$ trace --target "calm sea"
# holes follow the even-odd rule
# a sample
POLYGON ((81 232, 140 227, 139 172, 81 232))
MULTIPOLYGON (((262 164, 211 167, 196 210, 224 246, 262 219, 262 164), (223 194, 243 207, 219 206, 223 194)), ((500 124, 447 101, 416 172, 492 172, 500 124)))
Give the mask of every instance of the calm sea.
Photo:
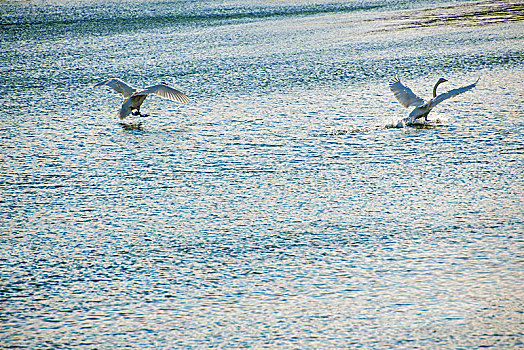
POLYGON ((227 349, 250 348, 285 349, 522 349, 524 345, 524 5, 518 0, 444 1, 419 0, 139 1, 34 1, 0 1, 0 347, 30 349, 227 349), (389 91, 388 81, 396 75, 417 94, 429 99, 434 82, 444 76, 439 92, 480 81, 475 89, 439 105, 429 116, 442 121, 438 127, 389 128, 408 114, 389 91), (141 108, 150 118, 120 122, 115 115, 123 99, 108 87, 93 89, 94 84, 115 76, 138 88, 166 81, 192 98, 187 106, 151 95, 141 108))

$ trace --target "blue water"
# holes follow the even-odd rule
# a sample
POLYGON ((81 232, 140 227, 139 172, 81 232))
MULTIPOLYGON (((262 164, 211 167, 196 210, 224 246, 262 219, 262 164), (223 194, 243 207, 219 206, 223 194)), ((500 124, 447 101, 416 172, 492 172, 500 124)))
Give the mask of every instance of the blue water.
POLYGON ((523 348, 524 210, 524 7, 520 1, 243 1, 180 1, 2 1, 0 5, 0 340, 1 348, 76 348, 89 349, 218 348, 513 349, 523 348), (439 91, 479 82, 476 88, 436 107, 430 115, 439 126, 390 128, 409 114, 394 98, 387 84, 396 74, 421 97, 429 98, 434 83, 442 76, 449 80, 439 91), (92 86, 114 76, 138 88, 166 81, 192 98, 187 106, 152 95, 142 107, 147 119, 120 122, 115 115, 123 100, 113 90, 92 86))

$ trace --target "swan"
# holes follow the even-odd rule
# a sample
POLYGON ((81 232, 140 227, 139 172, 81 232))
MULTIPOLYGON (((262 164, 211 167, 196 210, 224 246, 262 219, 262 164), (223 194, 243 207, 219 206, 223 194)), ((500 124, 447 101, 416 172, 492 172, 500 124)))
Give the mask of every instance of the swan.
POLYGON ((120 79, 112 78, 113 79, 106 80, 95 85, 94 88, 102 86, 108 86, 112 88, 123 95, 124 101, 118 113, 118 116, 121 120, 127 117, 131 113, 136 116, 147 117, 147 114, 141 114, 140 107, 148 95, 154 94, 167 99, 184 103, 189 103, 189 97, 183 93, 169 86, 164 82, 160 82, 159 84, 148 87, 138 91, 121 80, 120 79))
POLYGON ((422 123, 427 122, 427 117, 430 112, 436 105, 445 100, 470 90, 474 88, 478 82, 480 77, 475 83, 455 89, 453 89, 447 92, 437 95, 437 89, 439 85, 447 81, 445 78, 440 78, 433 87, 433 98, 428 101, 425 101, 413 93, 411 89, 401 83, 400 79, 397 77, 391 80, 389 86, 394 95, 401 105, 407 108, 415 106, 413 110, 404 121, 407 125, 422 123))

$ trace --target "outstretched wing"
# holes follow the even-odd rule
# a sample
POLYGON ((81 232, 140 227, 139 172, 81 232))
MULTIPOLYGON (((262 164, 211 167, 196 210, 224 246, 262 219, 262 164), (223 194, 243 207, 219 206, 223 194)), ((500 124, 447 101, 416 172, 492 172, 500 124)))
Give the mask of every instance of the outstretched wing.
POLYGON ((101 86, 105 85, 110 87, 114 89, 116 91, 122 94, 123 94, 124 99, 126 99, 132 95, 136 90, 124 82, 118 79, 114 78, 102 82, 97 84, 94 86, 95 88, 101 86))
POLYGON ((188 96, 181 92, 167 85, 163 84, 160 84, 148 87, 143 90, 136 92, 135 95, 144 95, 155 94, 161 97, 175 101, 183 103, 188 103, 190 100, 188 96))
POLYGON ((462 87, 455 89, 453 89, 445 93, 439 94, 434 100, 432 104, 433 107, 445 100, 456 96, 460 94, 470 90, 474 88, 478 82, 480 78, 474 83, 463 87, 462 87))
POLYGON ((399 78, 395 77, 394 79, 390 81, 390 89, 394 95, 401 105, 407 108, 411 106, 418 106, 425 102, 424 100, 413 93, 411 89, 402 84, 399 78))

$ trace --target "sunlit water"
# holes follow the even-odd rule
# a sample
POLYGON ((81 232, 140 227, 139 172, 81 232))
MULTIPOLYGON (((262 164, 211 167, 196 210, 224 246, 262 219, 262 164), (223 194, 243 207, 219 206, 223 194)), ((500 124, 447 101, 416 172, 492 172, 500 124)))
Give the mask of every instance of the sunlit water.
POLYGON ((524 118, 524 6, 518 1, 339 1, 86 1, 79 2, 1 1, 0 54, 0 344, 2 348, 394 348, 523 348, 523 344, 524 118), (396 74, 421 97, 429 98, 433 84, 442 76, 449 80, 440 91, 481 81, 475 89, 441 104, 430 115, 433 127, 390 128, 409 113, 392 96, 387 83, 396 74), (152 96, 141 107, 151 117, 119 124, 116 114, 122 98, 108 88, 92 89, 95 84, 110 77, 118 77, 139 88, 164 80, 191 96, 191 104, 184 105, 152 96))

